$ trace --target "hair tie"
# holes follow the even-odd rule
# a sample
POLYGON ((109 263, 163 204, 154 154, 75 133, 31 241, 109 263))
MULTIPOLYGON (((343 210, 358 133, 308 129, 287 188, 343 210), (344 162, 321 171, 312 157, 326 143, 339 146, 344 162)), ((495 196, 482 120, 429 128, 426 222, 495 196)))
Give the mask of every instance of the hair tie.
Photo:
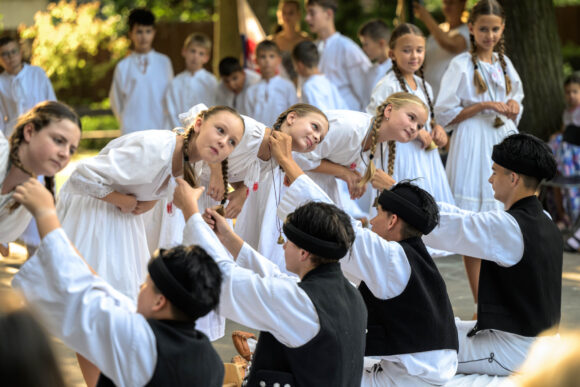
POLYGON ((201 103, 195 105, 186 112, 178 115, 179 120, 184 128, 188 127, 194 123, 197 116, 203 111, 208 109, 208 108, 205 104, 201 103))
POLYGON ((371 161, 374 157, 374 154, 371 153, 369 156, 369 158, 371 161))

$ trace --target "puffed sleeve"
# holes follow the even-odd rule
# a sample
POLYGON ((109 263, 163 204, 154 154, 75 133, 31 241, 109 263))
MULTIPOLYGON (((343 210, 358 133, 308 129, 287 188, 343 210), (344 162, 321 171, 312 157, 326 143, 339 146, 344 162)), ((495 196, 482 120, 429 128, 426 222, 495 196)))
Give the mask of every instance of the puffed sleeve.
POLYGON ((397 91, 398 91, 396 85, 392 82, 388 81, 389 76, 387 74, 380 80, 374 88, 372 92, 370 102, 366 108, 366 112, 374 116, 376 113, 376 108, 380 105, 392 94, 397 91))
POLYGON ((451 61, 441 80, 439 93, 436 99, 436 104, 434 109, 435 113, 435 118, 438 124, 444 127, 450 126, 449 124, 463 109, 461 98, 462 91, 469 82, 474 82, 467 77, 465 54, 456 57, 451 61))
POLYGON ((507 95, 507 100, 512 99, 516 101, 520 106, 520 110, 516 120, 516 126, 518 125, 523 113, 523 104, 524 94, 523 85, 518 73, 517 72, 510 59, 506 56, 504 56, 506 62, 507 72, 510 78, 511 82, 512 88, 511 92, 507 95))

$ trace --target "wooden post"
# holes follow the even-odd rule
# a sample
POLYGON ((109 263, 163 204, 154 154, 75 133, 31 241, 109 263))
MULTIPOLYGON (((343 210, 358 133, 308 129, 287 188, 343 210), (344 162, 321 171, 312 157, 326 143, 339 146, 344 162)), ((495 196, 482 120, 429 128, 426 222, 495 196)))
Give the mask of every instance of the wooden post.
POLYGON ((238 22, 238 9, 237 0, 217 0, 216 4, 218 11, 218 19, 214 24, 214 47, 213 64, 214 74, 219 74, 218 68, 220 60, 225 57, 230 56, 241 58, 242 52, 242 48, 238 22))

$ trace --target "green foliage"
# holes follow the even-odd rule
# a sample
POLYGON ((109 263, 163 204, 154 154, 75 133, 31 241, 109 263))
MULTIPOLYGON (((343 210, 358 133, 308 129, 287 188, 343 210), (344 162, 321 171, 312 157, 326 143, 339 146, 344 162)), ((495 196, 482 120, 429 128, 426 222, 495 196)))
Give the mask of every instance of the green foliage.
POLYGON ((77 105, 87 101, 76 96, 74 91, 93 87, 110 71, 117 61, 125 55, 129 46, 128 39, 120 35, 117 28, 121 20, 119 15, 114 15, 104 18, 100 10, 100 2, 94 2, 78 5, 74 2, 68 2, 62 0, 57 3, 50 3, 45 12, 38 11, 34 18, 34 25, 29 27, 21 26, 20 33, 22 38, 33 40, 32 49, 32 64, 42 67, 50 78, 57 95, 69 103, 77 105))
MULTIPOLYGON (((98 116, 85 116, 81 117, 82 131, 87 132, 101 130, 110 130, 119 129, 119 123, 113 115, 102 115, 98 116)), ((89 149, 98 151, 104 147, 113 138, 95 138, 93 139, 82 139, 80 145, 80 149, 86 150, 89 149)))

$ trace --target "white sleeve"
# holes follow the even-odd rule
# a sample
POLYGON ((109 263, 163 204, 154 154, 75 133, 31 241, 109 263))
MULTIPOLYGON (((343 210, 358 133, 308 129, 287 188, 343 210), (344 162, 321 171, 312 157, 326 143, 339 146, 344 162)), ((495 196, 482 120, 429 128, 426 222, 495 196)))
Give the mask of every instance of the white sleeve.
MULTIPOLYGON (((113 186, 118 187, 148 184, 156 180, 157 175, 163 171, 173 156, 171 141, 175 142, 175 136, 170 136, 157 137, 153 135, 153 131, 144 131, 122 136, 114 140, 96 156, 86 159, 79 163, 70 178, 70 182, 77 189, 96 198, 102 198, 116 190, 113 186)), ((128 195, 133 192, 120 192, 128 195)))
POLYGON ((173 80, 169 84, 167 90, 165 98, 165 103, 169 121, 170 124, 173 128, 181 126, 178 115, 185 112, 180 111, 179 107, 181 104, 179 103, 180 99, 179 93, 180 89, 179 84, 173 80))
POLYGON ((370 102, 366 108, 366 112, 374 117, 375 116, 377 107, 383 103, 390 95, 397 91, 397 87, 393 83, 389 81, 388 75, 385 75, 377 84, 372 91, 370 102))
POLYGON ((430 234, 423 236, 423 241, 430 247, 455 253, 492 261, 501 266, 507 267, 515 265, 521 260, 524 250, 523 236, 520 228, 516 221, 511 215, 504 211, 473 212, 460 209, 447 203, 438 203, 440 207, 440 223, 430 234))
MULTIPOLYGON (((364 229, 359 222, 351 217, 351 223, 356 234, 355 240, 350 252, 340 261, 342 269, 349 274, 365 282, 371 291, 377 298, 386 299, 395 297, 402 293, 406 286, 410 277, 411 269, 404 251, 401 245, 395 242, 389 242, 370 230, 364 229)), ((287 215, 303 204, 310 201, 334 204, 323 190, 306 175, 300 175, 286 191, 280 202, 278 216, 285 220, 287 215)))
POLYGON ((434 108, 436 121, 440 125, 444 127, 448 126, 451 121, 463 110, 462 102, 460 97, 461 93, 459 92, 465 82, 473 82, 473 80, 468 80, 466 74, 466 69, 462 67, 466 62, 460 57, 455 57, 450 63, 441 80, 439 93, 435 100, 436 104, 434 108))
POLYGON ((281 272, 279 267, 271 261, 266 258, 254 249, 249 244, 245 243, 244 244, 238 255, 236 262, 239 266, 253 271, 262 277, 275 277, 282 278, 297 282, 298 278, 295 276, 289 276, 288 274, 281 272))
POLYGON ((13 286, 20 289, 29 303, 33 306, 49 332, 62 340, 67 346, 86 357, 117 385, 122 386, 144 385, 151 379, 155 368, 157 357, 155 337, 149 325, 143 316, 135 312, 135 306, 131 300, 114 289, 102 279, 92 274, 86 264, 80 257, 61 228, 48 234, 42 241, 38 251, 31 259, 24 264, 13 280, 13 286))
POLYGON ((352 89, 359 102, 360 106, 364 106, 367 100, 368 92, 366 89, 366 81, 365 74, 368 72, 372 65, 366 54, 362 50, 355 42, 351 41, 351 45, 347 51, 344 65, 344 69, 352 89))
POLYGON ((510 59, 506 56, 504 56, 506 63, 507 71, 510 77, 512 89, 509 95, 508 93, 507 100, 512 99, 516 101, 520 106, 520 110, 515 122, 517 127, 519 123, 523 113, 524 108, 523 104, 524 94, 523 84, 517 72, 510 59))
POLYGON ((113 79, 110 90, 109 95, 110 102, 111 108, 115 116, 119 122, 119 124, 122 124, 122 116, 125 108, 124 103, 124 94, 122 88, 123 87, 122 76, 120 67, 121 61, 115 67, 113 79))
MULTIPOLYGON (((283 344, 290 347, 297 347, 303 345, 312 339, 320 331, 320 325, 315 307, 305 291, 298 287, 294 278, 282 278, 278 276, 262 276, 247 269, 238 266, 227 253, 217 237, 205 222, 199 212, 188 219, 184 233, 184 244, 196 244, 202 247, 218 263, 223 275, 219 309, 219 314, 254 329, 271 333, 275 338, 283 344)), ((257 256, 253 257, 258 260, 267 260, 257 256)), ((266 264, 261 265, 266 268, 266 264)))

